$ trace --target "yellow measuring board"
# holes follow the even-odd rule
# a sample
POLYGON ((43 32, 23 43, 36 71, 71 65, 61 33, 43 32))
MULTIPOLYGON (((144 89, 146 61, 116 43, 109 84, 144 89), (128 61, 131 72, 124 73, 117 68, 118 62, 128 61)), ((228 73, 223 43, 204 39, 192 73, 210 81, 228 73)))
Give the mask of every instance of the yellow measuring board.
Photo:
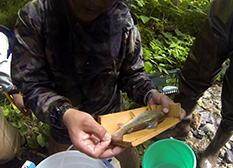
MULTIPOLYGON (((169 112, 165 115, 165 119, 161 122, 160 122, 156 128, 146 129, 145 129, 138 131, 133 132, 129 134, 125 134, 123 137, 123 141, 121 142, 114 142, 114 144, 127 147, 134 146, 136 146, 152 138, 157 135, 174 126, 178 123, 180 122, 179 115, 180 117, 181 111, 181 107, 180 103, 172 103, 174 104, 170 104, 170 108, 169 112)), ((120 128, 118 124, 119 123, 126 123, 132 119, 132 113, 136 116, 147 110, 149 110, 147 105, 146 107, 143 107, 126 111, 120 112, 104 115, 99 116, 98 118, 98 122, 111 134, 115 132, 120 128)), ((162 106, 160 105, 151 105, 152 110, 158 111, 162 111, 162 106)))

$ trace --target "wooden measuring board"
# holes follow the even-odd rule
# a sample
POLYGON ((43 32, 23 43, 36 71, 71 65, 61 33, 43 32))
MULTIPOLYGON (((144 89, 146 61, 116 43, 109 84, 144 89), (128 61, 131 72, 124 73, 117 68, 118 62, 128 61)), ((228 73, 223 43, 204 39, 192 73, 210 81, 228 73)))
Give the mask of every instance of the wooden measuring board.
MULTIPOLYGON (((165 119, 161 122, 158 124, 157 128, 148 129, 144 129, 139 131, 133 132, 129 134, 125 134, 123 137, 123 141, 119 142, 114 142, 114 144, 127 147, 134 146, 136 146, 152 138, 157 135, 174 126, 178 123, 180 122, 179 115, 180 117, 181 111, 181 107, 180 103, 174 103, 170 105, 170 109, 168 113, 165 115, 165 119)), ((143 107, 126 111, 120 112, 104 115, 99 116, 98 118, 98 122, 111 134, 115 132, 120 128, 118 124, 119 123, 126 123, 133 118, 132 112, 135 116, 136 116, 145 111, 148 110, 148 106, 144 107, 143 107)), ((153 105, 151 106, 152 110, 161 111, 162 111, 162 106, 160 105, 153 105)))

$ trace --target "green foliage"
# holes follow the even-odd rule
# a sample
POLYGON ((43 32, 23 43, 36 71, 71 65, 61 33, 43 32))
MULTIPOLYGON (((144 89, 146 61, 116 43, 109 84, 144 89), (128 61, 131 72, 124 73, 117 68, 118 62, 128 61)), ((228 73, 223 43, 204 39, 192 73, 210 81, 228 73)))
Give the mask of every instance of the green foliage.
POLYGON ((206 17, 209 6, 211 4, 212 0, 174 0, 138 0, 133 2, 131 8, 131 12, 137 17, 139 26, 141 29, 142 35, 145 27, 151 29, 151 31, 155 31, 159 29, 167 30, 177 28, 181 31, 190 35, 194 36, 198 33, 201 26, 203 22, 206 17))
POLYGON ((190 47, 193 43, 194 39, 205 19, 210 4, 210 0, 185 0, 181 1, 177 0, 137 0, 132 4, 131 9, 132 14, 137 18, 139 32, 140 30, 143 46, 144 55, 145 63, 145 69, 147 73, 154 73, 163 72, 167 73, 167 70, 176 69, 181 69, 186 58, 188 54, 190 47))
POLYGON ((185 60, 187 58, 190 47, 193 43, 194 39, 192 36, 184 34, 177 29, 175 29, 174 32, 166 32, 162 31, 156 35, 155 34, 155 38, 150 41, 149 46, 143 46, 145 65, 145 69, 147 73, 150 73, 163 72, 167 73, 167 70, 174 69, 181 69, 185 60))
MULTIPOLYGON (((3 110, 4 114, 6 118, 13 126, 19 130, 20 135, 26 137, 27 142, 27 146, 32 149, 37 149, 45 147, 48 142, 50 134, 50 130, 49 125, 43 123, 37 120, 37 119, 34 115, 32 118, 24 116, 18 109, 14 110, 8 101, 4 96, 2 96, 0 105, 3 110)), ((26 3, 30 1, 31 0, 1 0, 0 3, 1 8, 0 9, 0 24, 5 26, 8 27, 12 31, 16 20, 18 10, 26 3)))
POLYGON ((0 3, 1 8, 0 9, 0 24, 5 26, 12 30, 13 30, 14 25, 16 20, 17 14, 17 12, 19 9, 21 7, 27 2, 31 0, 1 0, 0 3))
POLYGON ((123 98, 125 103, 125 110, 135 109, 136 108, 140 107, 142 106, 138 104, 133 101, 132 99, 128 98, 127 94, 126 93, 122 93, 123 98))
POLYGON ((50 128, 48 124, 41 123, 33 114, 31 118, 28 116, 23 115, 18 109, 13 109, 11 105, 8 101, 7 99, 2 98, 3 102, 1 102, 1 107, 3 111, 4 115, 8 121, 12 124, 13 127, 18 129, 21 136, 26 138, 27 144, 29 148, 33 149, 37 149, 45 147, 49 140, 50 132, 50 128))

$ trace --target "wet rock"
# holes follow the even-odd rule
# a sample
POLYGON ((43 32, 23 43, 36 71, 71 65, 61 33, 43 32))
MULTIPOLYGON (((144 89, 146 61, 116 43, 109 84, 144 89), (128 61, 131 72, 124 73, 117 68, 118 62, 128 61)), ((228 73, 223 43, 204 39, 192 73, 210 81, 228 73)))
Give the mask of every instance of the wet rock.
POLYGON ((232 148, 232 146, 231 145, 228 141, 225 145, 228 150, 231 150, 232 148))
POLYGON ((207 111, 209 112, 203 111, 205 112, 201 112, 202 117, 202 121, 201 125, 206 125, 204 124, 209 123, 213 124, 214 123, 214 119, 211 113, 212 112, 207 111))
POLYGON ((210 100, 212 97, 211 93, 209 92, 205 92, 202 97, 204 99, 210 100))
POLYGON ((203 112, 204 110, 201 106, 197 106, 195 110, 197 113, 203 112))
POLYGON ((202 139, 206 134, 201 130, 193 130, 193 136, 197 138, 198 139, 202 139))
POLYGON ((224 161, 225 159, 227 163, 233 163, 233 152, 229 150, 227 150, 225 154, 224 161))
POLYGON ((232 141, 233 143, 233 135, 230 139, 230 141, 232 141))
POLYGON ((221 122, 221 118, 217 118, 215 122, 215 125, 218 127, 219 126, 221 122))
MULTIPOLYGON (((217 84, 215 84, 207 90, 203 97, 200 98, 198 102, 198 106, 194 109, 195 113, 199 113, 202 115, 202 119, 201 124, 198 128, 198 123, 195 123, 188 136, 184 141, 192 148, 198 158, 200 158, 202 153, 207 147, 213 138, 218 127, 221 121, 221 85, 217 84), (194 129, 197 128, 196 130, 194 129)), ((233 168, 233 136, 232 136, 229 142, 222 148, 221 148, 219 152, 217 165, 214 167, 221 168, 233 168)))
POLYGON ((212 124, 208 123, 200 129, 203 131, 204 131, 204 132, 208 137, 208 138, 212 140, 215 134, 216 130, 216 127, 212 124))
POLYGON ((226 150, 228 150, 224 147, 222 148, 221 148, 218 155, 220 158, 224 158, 225 156, 226 150))

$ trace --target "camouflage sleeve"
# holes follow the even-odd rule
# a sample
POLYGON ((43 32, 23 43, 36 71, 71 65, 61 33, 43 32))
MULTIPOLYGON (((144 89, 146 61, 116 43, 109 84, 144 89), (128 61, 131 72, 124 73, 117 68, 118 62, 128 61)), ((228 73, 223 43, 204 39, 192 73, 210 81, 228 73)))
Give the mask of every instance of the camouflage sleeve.
POLYGON ((125 59, 122 66, 120 73, 120 80, 119 84, 120 88, 123 92, 127 92, 127 95, 136 102, 144 106, 146 102, 144 102, 144 97, 149 90, 156 88, 153 83, 146 75, 144 69, 143 50, 142 52, 141 40, 140 35, 136 26, 132 25, 131 27, 125 35, 126 51, 125 59))
POLYGON ((34 3, 35 1, 31 1, 21 9, 18 13, 18 19, 14 30, 15 36, 13 51, 12 64, 11 69, 12 81, 18 88, 22 92, 25 104, 25 106, 31 109, 40 120, 47 123, 60 125, 60 123, 57 123, 56 124, 59 110, 66 109, 65 106, 71 106, 69 100, 62 96, 58 94, 54 83, 51 78, 49 66, 46 60, 44 48, 43 46, 45 45, 41 34, 41 21, 43 17, 42 7, 38 7, 38 4, 34 3))

